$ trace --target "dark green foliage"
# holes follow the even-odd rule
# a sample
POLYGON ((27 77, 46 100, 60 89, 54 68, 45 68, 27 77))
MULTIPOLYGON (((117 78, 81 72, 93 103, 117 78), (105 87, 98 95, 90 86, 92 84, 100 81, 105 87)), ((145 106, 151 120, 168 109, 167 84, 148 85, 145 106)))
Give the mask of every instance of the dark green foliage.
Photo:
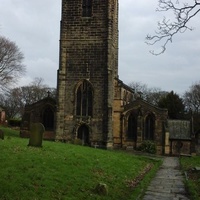
POLYGON ((183 100, 178 96, 180 95, 178 95, 172 91, 165 96, 166 97, 161 98, 158 104, 158 105, 160 108, 164 108, 168 109, 168 114, 170 119, 179 119, 183 118, 184 109, 185 109, 183 102, 183 100))
POLYGON ((82 145, 82 140, 78 138, 77 138, 73 140, 72 143, 73 144, 78 145, 82 145))
POLYGON ((30 137, 28 146, 41 147, 42 145, 43 134, 45 130, 44 126, 40 123, 33 123, 31 124, 30 133, 30 137))
POLYGON ((143 140, 141 144, 138 148, 138 150, 144 152, 154 154, 156 153, 156 144, 152 141, 148 140, 144 140, 144 142, 143 140))

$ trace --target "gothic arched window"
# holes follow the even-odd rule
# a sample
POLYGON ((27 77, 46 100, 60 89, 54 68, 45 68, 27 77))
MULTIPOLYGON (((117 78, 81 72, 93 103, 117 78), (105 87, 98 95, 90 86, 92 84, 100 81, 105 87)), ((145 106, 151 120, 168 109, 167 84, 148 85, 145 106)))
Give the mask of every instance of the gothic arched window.
POLYGON ((80 85, 79 86, 76 92, 76 115, 83 116, 92 116, 93 100, 93 94, 91 84, 87 81, 82 81, 84 82, 80 85))
POLYGON ((92 0, 82 0, 82 16, 85 17, 91 17, 92 13, 92 0))
POLYGON ((131 139, 135 141, 137 140, 137 116, 135 114, 131 113, 128 119, 128 139, 131 139))
POLYGON ((149 114, 146 118, 145 123, 145 137, 144 139, 148 140, 152 140, 154 139, 155 123, 155 116, 153 114, 149 114))

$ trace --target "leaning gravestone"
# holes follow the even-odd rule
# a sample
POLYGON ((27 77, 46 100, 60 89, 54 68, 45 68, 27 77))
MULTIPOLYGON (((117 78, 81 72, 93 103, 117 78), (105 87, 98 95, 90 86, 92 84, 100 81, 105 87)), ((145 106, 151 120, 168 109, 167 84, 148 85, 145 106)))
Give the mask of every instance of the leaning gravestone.
POLYGON ((30 129, 30 137, 28 146, 38 147, 42 147, 42 144, 43 134, 45 130, 44 126, 42 125, 44 124, 38 123, 32 123, 30 129))

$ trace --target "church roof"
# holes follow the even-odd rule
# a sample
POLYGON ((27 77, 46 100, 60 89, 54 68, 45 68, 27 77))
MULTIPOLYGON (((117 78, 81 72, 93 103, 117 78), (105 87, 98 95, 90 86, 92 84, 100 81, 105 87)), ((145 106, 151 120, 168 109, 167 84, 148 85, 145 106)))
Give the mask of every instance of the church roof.
POLYGON ((118 86, 119 85, 123 88, 130 91, 131 93, 135 93, 134 89, 124 83, 123 82, 123 81, 117 78, 114 79, 118 82, 118 86))
POLYGON ((26 110, 27 109, 31 109, 35 107, 39 107, 44 105, 45 104, 50 104, 56 106, 56 100, 51 97, 47 96, 49 97, 46 97, 32 104, 29 104, 25 105, 26 110))
POLYGON ((125 110, 129 110, 135 107, 144 107, 150 110, 162 113, 166 113, 167 116, 167 111, 168 113, 167 109, 160 108, 146 101, 141 98, 138 97, 138 98, 134 100, 134 101, 129 104, 125 106, 124 110, 127 111, 125 110))

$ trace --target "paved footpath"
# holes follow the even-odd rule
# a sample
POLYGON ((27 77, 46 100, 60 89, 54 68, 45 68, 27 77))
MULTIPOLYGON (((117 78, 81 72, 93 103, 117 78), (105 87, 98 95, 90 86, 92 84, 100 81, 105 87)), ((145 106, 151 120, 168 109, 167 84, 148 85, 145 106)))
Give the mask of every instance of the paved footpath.
POLYGON ((148 187, 144 197, 143 200, 189 200, 186 193, 183 181, 184 181, 184 177, 183 175, 179 169, 179 159, 176 157, 164 157, 164 161, 161 167, 156 174, 152 181, 148 187))

